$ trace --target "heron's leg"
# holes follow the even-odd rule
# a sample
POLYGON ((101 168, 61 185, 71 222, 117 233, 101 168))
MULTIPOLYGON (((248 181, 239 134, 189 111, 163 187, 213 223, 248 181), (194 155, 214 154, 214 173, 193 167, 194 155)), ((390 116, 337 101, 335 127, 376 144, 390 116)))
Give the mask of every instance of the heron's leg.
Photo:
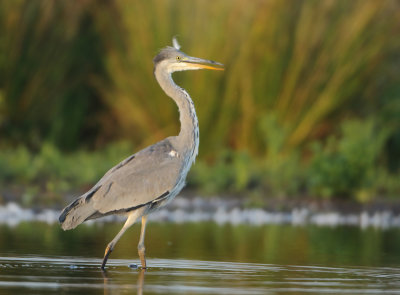
POLYGON ((137 295, 142 295, 143 293, 144 277, 146 269, 145 271, 145 269, 141 269, 139 275, 138 274, 137 291, 137 295))
POLYGON ((145 214, 143 217, 142 215, 142 221, 141 232, 139 241, 138 246, 138 252, 141 262, 142 268, 145 269, 146 267, 145 248, 144 242, 145 236, 145 231, 146 227, 147 217, 145 214))
POLYGON ((111 242, 107 245, 101 268, 104 270, 106 264, 109 256, 113 250, 115 245, 128 228, 133 225, 136 219, 136 215, 133 214, 129 216, 124 225, 120 231, 111 242))

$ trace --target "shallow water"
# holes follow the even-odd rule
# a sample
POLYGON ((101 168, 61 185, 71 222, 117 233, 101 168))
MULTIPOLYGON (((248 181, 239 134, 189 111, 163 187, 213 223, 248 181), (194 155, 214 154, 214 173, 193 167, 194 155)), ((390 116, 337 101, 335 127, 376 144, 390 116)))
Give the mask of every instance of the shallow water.
POLYGON ((140 294, 340 294, 400 294, 400 231, 396 229, 388 230, 364 229, 349 227, 330 228, 326 227, 298 227, 278 225, 263 226, 229 225, 220 226, 214 223, 186 223, 182 224, 164 223, 149 223, 146 239, 149 268, 145 271, 128 266, 139 262, 136 253, 139 227, 134 228, 126 233, 111 255, 106 272, 101 272, 100 265, 105 246, 119 230, 121 224, 98 224, 78 227, 75 231, 64 232, 57 226, 37 222, 20 224, 14 227, 0 226, 0 294, 131 294, 136 292, 140 294))
POLYGON ((97 259, 63 257, 35 257, 26 256, 22 257, 0 257, 0 286, 1 294, 53 294, 57 290, 70 294, 98 294, 102 292, 106 294, 119 294, 130 293, 134 290, 141 294, 284 294, 312 294, 331 293, 354 294, 400 294, 399 269, 395 268, 381 268, 329 267, 261 264, 168 259, 149 259, 150 268, 145 271, 127 267, 132 261, 119 259, 111 260, 106 272, 102 272, 99 268, 97 259))

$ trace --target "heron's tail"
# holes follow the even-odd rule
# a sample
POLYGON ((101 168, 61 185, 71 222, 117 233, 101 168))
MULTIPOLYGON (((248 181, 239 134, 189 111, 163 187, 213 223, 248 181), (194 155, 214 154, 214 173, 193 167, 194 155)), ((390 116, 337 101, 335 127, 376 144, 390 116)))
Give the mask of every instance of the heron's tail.
POLYGON ((86 201, 84 197, 80 197, 73 202, 64 209, 59 217, 59 221, 63 230, 69 230, 74 228, 89 218, 96 211, 91 204, 86 201))

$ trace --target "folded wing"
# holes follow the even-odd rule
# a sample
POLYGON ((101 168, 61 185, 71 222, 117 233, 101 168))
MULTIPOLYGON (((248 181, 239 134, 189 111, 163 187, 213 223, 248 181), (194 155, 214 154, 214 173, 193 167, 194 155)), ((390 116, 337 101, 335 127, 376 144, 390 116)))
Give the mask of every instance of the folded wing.
POLYGON ((92 189, 65 208, 59 219, 64 229, 74 228, 85 220, 100 217, 106 215, 118 213, 122 213, 137 209, 151 202, 159 200, 167 196, 177 184, 182 166, 182 160, 179 154, 175 150, 169 139, 164 140, 141 151, 129 157, 108 171, 92 189))

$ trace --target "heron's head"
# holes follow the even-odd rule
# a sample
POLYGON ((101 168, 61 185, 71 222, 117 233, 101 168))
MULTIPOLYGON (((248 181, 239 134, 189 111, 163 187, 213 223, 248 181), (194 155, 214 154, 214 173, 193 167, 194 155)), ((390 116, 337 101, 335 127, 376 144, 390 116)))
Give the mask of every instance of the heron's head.
POLYGON ((161 66, 165 69, 170 73, 178 71, 193 70, 205 69, 216 70, 224 70, 223 65, 220 63, 213 61, 189 56, 179 50, 180 46, 175 38, 173 38, 173 47, 167 47, 162 49, 159 53, 153 60, 155 68, 161 66))

